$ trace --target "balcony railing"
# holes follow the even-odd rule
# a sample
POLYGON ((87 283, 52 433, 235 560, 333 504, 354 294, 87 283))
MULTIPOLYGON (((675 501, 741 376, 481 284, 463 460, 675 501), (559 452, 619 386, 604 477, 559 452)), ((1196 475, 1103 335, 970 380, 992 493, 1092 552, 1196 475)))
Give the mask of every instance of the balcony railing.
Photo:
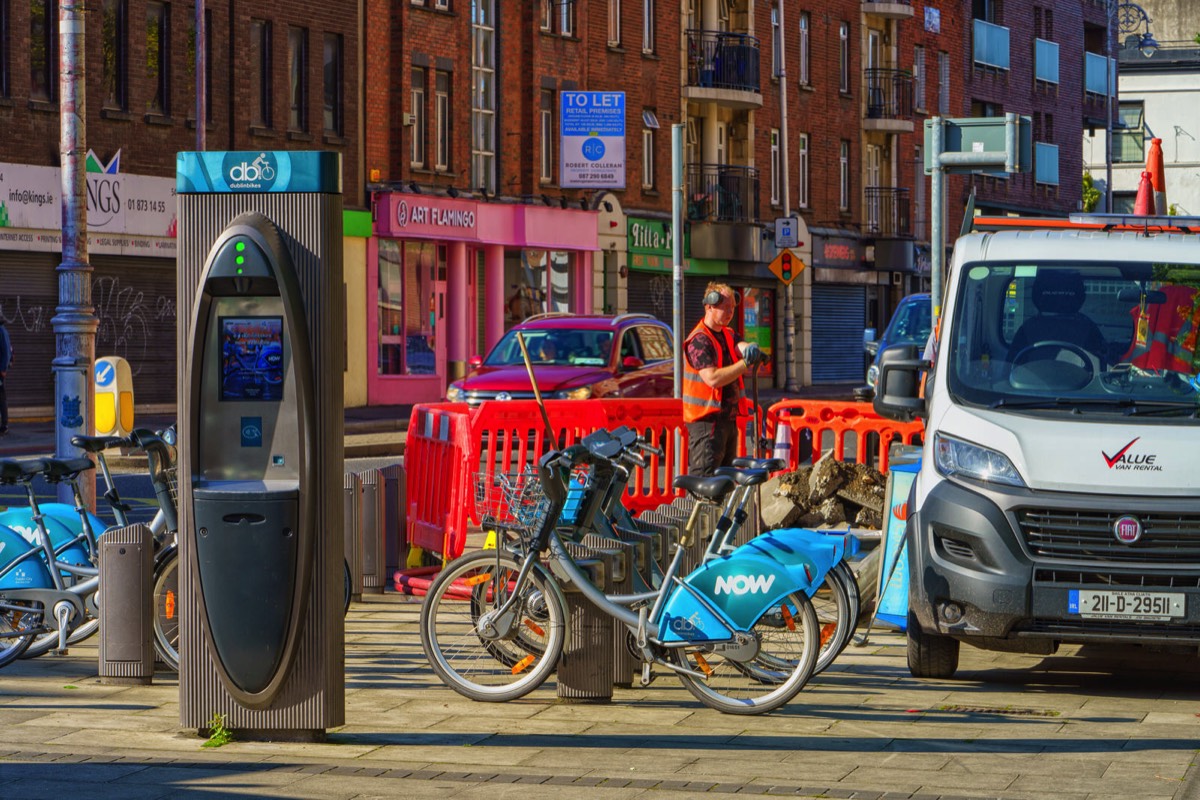
POLYGON ((1041 39, 1035 39, 1035 79, 1041 81, 1052 84, 1059 84, 1059 44, 1041 39))
POLYGON ((688 30, 688 86, 727 89, 760 93, 760 55, 758 38, 747 35, 714 31, 688 30))
POLYGON ((1040 184, 1059 185, 1059 149, 1057 145, 1038 142, 1034 144, 1035 181, 1040 184))
POLYGON ((912 229, 910 210, 910 188, 867 186, 865 190, 864 225, 864 233, 877 238, 912 238, 912 229))
POLYGON ((714 164, 694 164, 687 164, 687 216, 689 220, 716 222, 753 222, 758 219, 759 205, 759 182, 758 169, 751 167, 714 164))
POLYGON ((1098 95, 1102 98, 1116 89, 1116 61, 1095 53, 1085 52, 1085 93, 1098 95), (1106 63, 1112 72, 1111 81, 1106 73, 1106 63))
POLYGON ((1010 69, 1010 53, 1009 28, 989 23, 983 20, 975 19, 973 30, 973 60, 977 64, 1006 70, 1010 69))
POLYGON ((913 80, 910 73, 894 69, 878 68, 867 68, 865 72, 867 111, 867 117, 871 119, 911 119, 913 111, 913 80))

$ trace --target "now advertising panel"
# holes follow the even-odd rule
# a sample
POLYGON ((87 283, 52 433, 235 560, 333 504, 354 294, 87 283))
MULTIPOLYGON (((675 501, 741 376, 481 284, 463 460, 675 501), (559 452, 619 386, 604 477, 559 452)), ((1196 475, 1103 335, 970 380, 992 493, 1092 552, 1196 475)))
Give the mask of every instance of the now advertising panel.
POLYGON ((625 92, 564 91, 560 93, 560 185, 564 188, 595 188, 624 189, 626 185, 625 176, 625 92))

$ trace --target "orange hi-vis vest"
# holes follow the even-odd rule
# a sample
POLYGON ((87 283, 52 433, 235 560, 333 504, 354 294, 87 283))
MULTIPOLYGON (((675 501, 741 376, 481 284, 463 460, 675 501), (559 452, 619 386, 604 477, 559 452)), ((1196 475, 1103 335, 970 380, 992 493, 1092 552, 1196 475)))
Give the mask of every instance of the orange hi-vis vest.
MULTIPOLYGON (((682 409, 684 422, 689 423, 721 411, 721 400, 724 387, 710 387, 701 377, 698 371, 685 356, 683 366, 682 409)), ((724 367, 725 352, 713 333, 701 320, 684 341, 685 355, 688 343, 697 335, 705 335, 710 339, 717 354, 717 368, 724 367)), ((723 332, 730 355, 737 352, 732 332, 729 327, 724 327, 723 332)), ((743 387, 743 381, 740 376, 736 385, 740 391, 743 387)))

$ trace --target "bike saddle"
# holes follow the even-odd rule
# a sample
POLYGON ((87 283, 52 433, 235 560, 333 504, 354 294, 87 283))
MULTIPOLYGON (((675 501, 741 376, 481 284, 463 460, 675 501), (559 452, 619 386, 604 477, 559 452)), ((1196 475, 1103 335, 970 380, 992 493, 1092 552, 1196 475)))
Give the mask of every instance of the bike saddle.
POLYGON ((677 489, 682 489, 696 496, 715 501, 721 501, 734 487, 735 483, 731 477, 723 475, 708 476, 688 475, 683 475, 675 478, 672 485, 677 489))
POLYGON ((127 444, 127 440, 122 437, 110 436, 92 436, 76 435, 71 438, 71 444, 89 453, 96 453, 114 447, 121 446, 127 444))
POLYGON ((732 462, 732 466, 739 469, 764 469, 768 472, 776 472, 787 468, 788 464, 784 459, 772 458, 757 458, 743 457, 741 458, 735 458, 732 462))
POLYGON ((715 470, 716 475, 731 477, 738 486, 756 485, 765 483, 768 478, 768 470, 759 468, 741 468, 734 466, 732 467, 720 467, 715 470))
POLYGON ((0 463, 0 483, 11 484, 26 480, 44 471, 46 463, 44 459, 32 459, 22 460, 2 459, 0 463))
POLYGON ((73 478, 79 474, 95 467, 94 463, 85 457, 66 459, 47 459, 43 460, 44 467, 42 472, 50 482, 58 482, 64 479, 73 478))

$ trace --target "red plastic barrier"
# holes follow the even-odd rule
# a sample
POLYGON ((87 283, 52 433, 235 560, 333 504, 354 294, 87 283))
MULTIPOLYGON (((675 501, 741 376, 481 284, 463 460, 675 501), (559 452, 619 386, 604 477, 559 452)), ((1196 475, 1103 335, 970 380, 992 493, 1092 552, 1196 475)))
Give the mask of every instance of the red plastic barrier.
POLYGON ((414 406, 405 443, 407 518, 407 540, 409 544, 441 554, 448 559, 462 554, 468 530, 463 509, 473 504, 470 462, 472 452, 469 412, 466 404, 444 403, 414 406))
POLYGON ((877 414, 870 403, 835 402, 820 400, 783 400, 772 405, 767 413, 768 437, 774 437, 776 428, 782 420, 791 430, 791 449, 789 459, 789 471, 797 468, 799 460, 799 446, 801 430, 811 431, 813 448, 812 461, 816 461, 822 454, 822 433, 833 432, 833 457, 838 460, 846 460, 847 437, 854 437, 854 462, 872 464, 869 451, 872 439, 876 440, 875 464, 881 472, 888 472, 888 450, 893 442, 898 441, 907 444, 914 444, 920 441, 924 432, 923 422, 903 423, 884 418, 877 414))

